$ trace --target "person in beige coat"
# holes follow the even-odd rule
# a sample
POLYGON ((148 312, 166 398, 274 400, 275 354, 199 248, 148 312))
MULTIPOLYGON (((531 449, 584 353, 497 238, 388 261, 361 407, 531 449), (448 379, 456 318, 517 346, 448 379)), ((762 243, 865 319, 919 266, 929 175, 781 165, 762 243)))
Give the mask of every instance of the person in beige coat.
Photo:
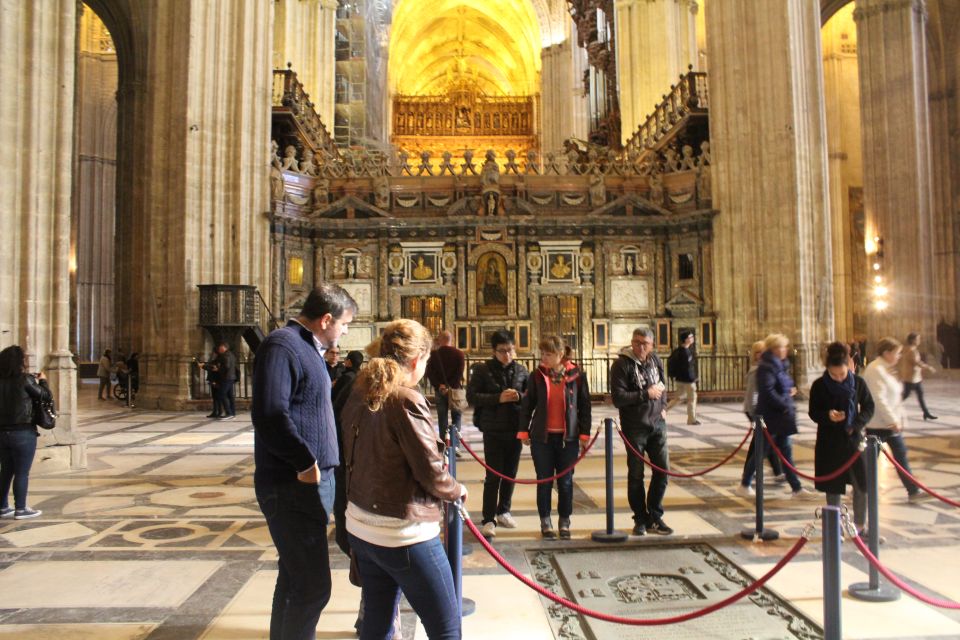
MULTIPOLYGON (((880 340, 877 346, 877 357, 866 367, 863 377, 874 399, 875 409, 873 417, 867 426, 867 436, 877 436, 883 442, 888 444, 897 463, 909 472, 910 468, 903 433, 906 422, 904 403, 903 385, 894 374, 901 356, 902 344, 895 339, 887 337, 880 340)), ((908 499, 912 502, 925 498, 926 494, 921 493, 917 485, 905 474, 898 471, 899 477, 908 494, 908 499)), ((861 488, 854 486, 855 493, 861 488)))
POLYGON ((923 372, 934 373, 936 370, 922 360, 919 350, 921 340, 918 333, 910 333, 907 337, 900 364, 900 377, 903 382, 903 400, 907 399, 912 391, 916 391, 923 414, 923 420, 936 420, 937 416, 933 415, 928 409, 925 402, 922 385, 923 372))

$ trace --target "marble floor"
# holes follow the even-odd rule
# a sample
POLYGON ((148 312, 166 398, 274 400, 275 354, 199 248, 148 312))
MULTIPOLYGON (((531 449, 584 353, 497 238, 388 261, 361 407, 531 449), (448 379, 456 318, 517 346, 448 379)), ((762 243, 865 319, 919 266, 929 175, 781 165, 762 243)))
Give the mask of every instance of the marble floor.
MULTIPOLYGON (((0 638, 39 639, 159 640, 267 638, 271 594, 276 574, 276 556, 252 492, 252 430, 247 413, 228 423, 207 419, 201 414, 130 410, 117 403, 95 402, 93 388, 85 386, 80 395, 80 429, 88 436, 89 468, 78 471, 35 474, 31 479, 30 503, 44 512, 38 520, 0 521, 0 638)), ((705 477, 671 480, 665 502, 667 523, 677 530, 671 540, 704 540, 753 576, 762 575, 788 551, 805 525, 813 522, 818 501, 789 501, 779 486, 768 485, 767 523, 782 533, 777 542, 754 543, 740 539, 739 530, 753 525, 753 502, 734 493, 743 459, 743 453, 705 477)), ((960 510, 935 499, 911 505, 889 462, 881 456, 882 561, 914 587, 932 596, 960 601, 960 510)), ((464 637, 535 640, 555 637, 539 596, 503 571, 476 542, 464 560, 464 595, 476 602, 476 612, 464 619, 464 637)), ((538 536, 534 486, 517 486, 513 510, 520 527, 498 532, 494 546, 525 573, 530 573, 526 552, 544 546, 589 545, 590 532, 605 527, 603 436, 575 473, 574 541, 542 542, 538 536)), ((960 498, 960 381, 932 380, 925 385, 931 408, 941 419, 923 423, 915 400, 910 401, 911 424, 907 438, 914 472, 925 483, 955 500, 960 498)), ((895 602, 872 604, 852 599, 845 591, 842 602, 843 638, 960 638, 960 611, 934 608, 905 595, 895 602)), ((692 472, 718 462, 743 439, 745 423, 737 404, 700 404, 701 426, 686 426, 682 407, 669 416, 673 469, 692 472)), ((823 618, 820 533, 767 585, 819 625, 823 618)), ((334 594, 319 623, 318 639, 352 638, 359 592, 347 582, 347 559, 332 545, 334 594)), ((613 444, 617 479, 614 501, 617 527, 631 527, 624 487, 626 453, 618 438, 613 444)), ((483 472, 469 457, 458 464, 458 474, 471 490, 469 505, 479 516, 483 472)), ((812 473, 814 429, 804 416, 794 450, 798 467, 812 473)), ((842 549, 842 585, 864 580, 866 564, 852 543, 842 549)), ((413 613, 403 610, 404 638, 426 638, 413 613)), ((649 628, 647 637, 689 637, 681 626, 649 628)), ((610 405, 594 405, 595 422, 616 413, 610 405)), ((479 432, 467 424, 467 440, 482 454, 479 432)), ((715 638, 741 638, 736 629, 719 630, 715 638)), ((519 475, 535 476, 526 454, 519 475)), ((651 544, 653 536, 628 541, 627 545, 651 544)))

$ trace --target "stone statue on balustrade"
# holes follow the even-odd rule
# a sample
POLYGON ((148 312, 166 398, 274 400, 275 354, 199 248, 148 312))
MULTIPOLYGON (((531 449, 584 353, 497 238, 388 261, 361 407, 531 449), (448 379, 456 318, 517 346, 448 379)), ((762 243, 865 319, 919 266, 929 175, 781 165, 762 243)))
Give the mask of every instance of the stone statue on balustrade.
POLYGON ((680 161, 680 171, 696 170, 698 166, 697 160, 693 155, 693 148, 689 145, 683 145, 682 150, 682 157, 680 161))
POLYGON ((590 205, 593 207, 599 207, 606 204, 606 190, 604 176, 600 173, 599 169, 595 169, 589 176, 589 189, 590 205))
POLYGON ((271 148, 270 153, 270 160, 271 166, 280 169, 282 165, 279 155, 279 146, 276 140, 272 139, 270 144, 271 148))
POLYGON ((281 166, 281 169, 286 171, 297 172, 299 169, 299 165, 296 156, 297 150, 293 145, 289 145, 285 147, 284 156, 281 166))
POLYGON ((664 201, 664 189, 662 176, 659 172, 655 171, 649 175, 650 190, 649 195, 649 200, 656 205, 662 206, 664 201))
POLYGON ((300 175, 315 176, 318 174, 318 168, 314 161, 314 154, 310 149, 305 149, 303 155, 303 159, 300 164, 299 169, 300 175))
POLYGON ((665 172, 670 173, 675 172, 680 170, 681 164, 680 158, 675 150, 671 148, 668 148, 663 151, 664 159, 663 165, 665 172))
POLYGON ((710 144, 709 140, 705 140, 700 144, 701 154, 698 159, 700 167, 712 164, 711 159, 710 144))
POLYGON ((373 179, 374 204, 381 209, 388 209, 390 206, 390 186, 389 179, 384 176, 380 176, 373 179))
POLYGON ((481 188, 483 192, 493 189, 499 190, 500 172, 499 166, 496 160, 496 153, 492 150, 488 150, 485 155, 485 160, 481 170, 481 188))

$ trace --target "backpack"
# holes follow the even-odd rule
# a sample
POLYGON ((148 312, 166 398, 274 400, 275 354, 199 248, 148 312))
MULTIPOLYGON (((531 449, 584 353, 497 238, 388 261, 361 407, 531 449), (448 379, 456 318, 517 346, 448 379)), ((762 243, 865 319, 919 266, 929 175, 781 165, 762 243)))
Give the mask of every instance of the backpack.
POLYGON ((674 349, 667 361, 667 373, 668 377, 675 380, 677 377, 676 373, 682 366, 682 359, 681 348, 674 349))

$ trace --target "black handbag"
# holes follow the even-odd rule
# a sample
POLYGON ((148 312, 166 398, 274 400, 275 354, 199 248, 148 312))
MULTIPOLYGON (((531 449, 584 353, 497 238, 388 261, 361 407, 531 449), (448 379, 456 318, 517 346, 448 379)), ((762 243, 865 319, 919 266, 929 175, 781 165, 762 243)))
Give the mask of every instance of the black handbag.
POLYGON ((34 425, 40 428, 49 430, 55 428, 56 420, 58 416, 52 399, 46 401, 37 399, 33 401, 33 410, 32 421, 34 425))

